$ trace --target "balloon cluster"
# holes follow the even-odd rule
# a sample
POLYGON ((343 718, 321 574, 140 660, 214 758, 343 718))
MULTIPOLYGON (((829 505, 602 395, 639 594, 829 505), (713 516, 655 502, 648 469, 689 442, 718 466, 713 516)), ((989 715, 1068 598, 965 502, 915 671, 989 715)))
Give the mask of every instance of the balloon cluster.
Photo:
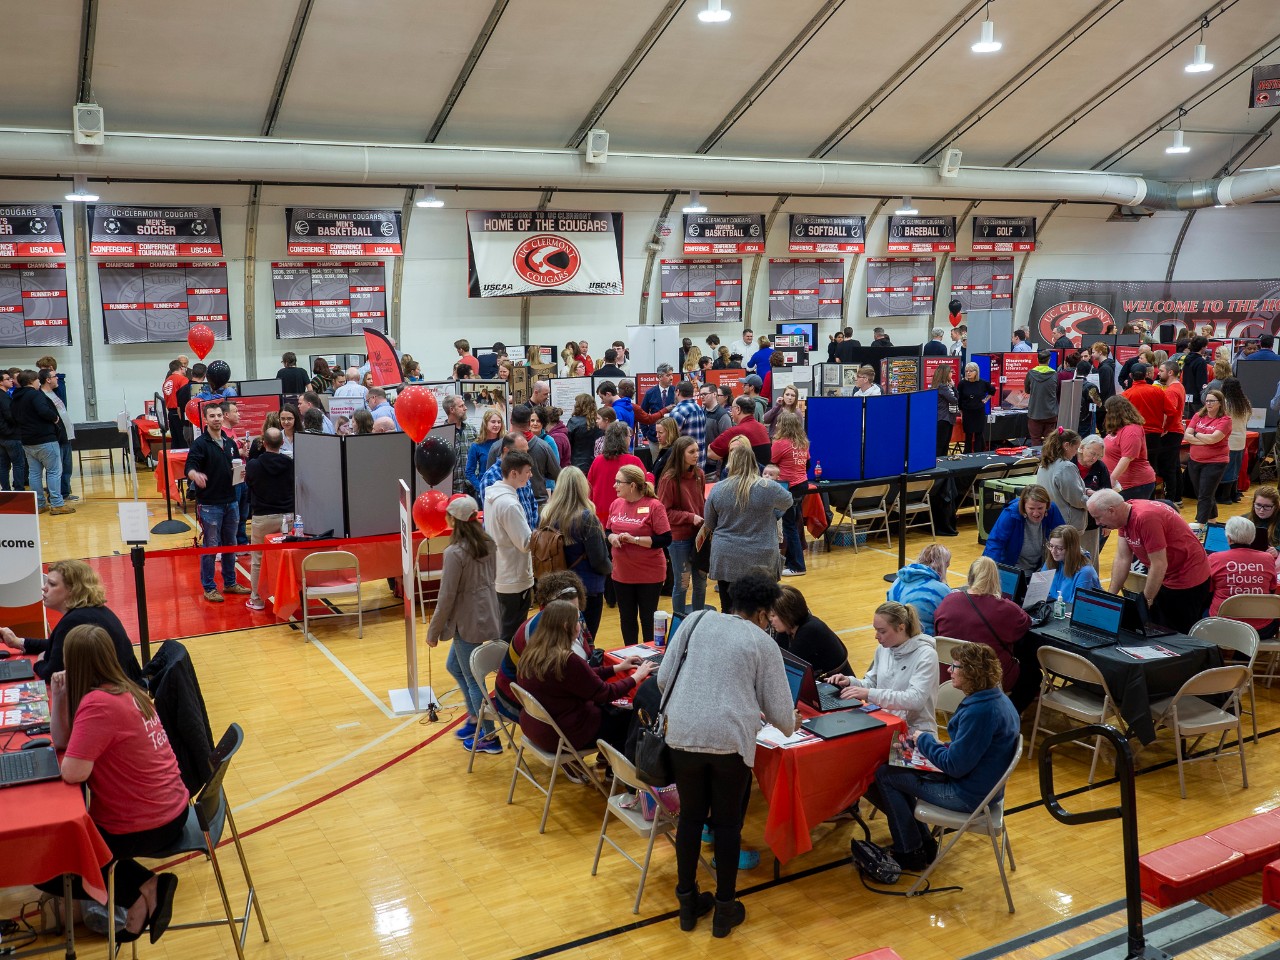
MULTIPOLYGON (((418 474, 429 486, 436 486, 452 476, 456 460, 453 447, 439 438, 426 435, 435 424, 439 406, 435 397, 426 387, 412 386, 401 392, 397 398, 395 408, 398 423, 415 444, 414 461, 418 474)), ((448 504, 464 494, 449 495, 437 490, 429 490, 418 497, 413 506, 413 518, 418 530, 428 537, 439 536, 449 531, 450 525, 446 511, 448 504)))
POLYGON ((948 308, 949 314, 948 318, 952 328, 959 326, 962 321, 962 315, 963 303, 958 299, 954 298, 949 301, 948 308))

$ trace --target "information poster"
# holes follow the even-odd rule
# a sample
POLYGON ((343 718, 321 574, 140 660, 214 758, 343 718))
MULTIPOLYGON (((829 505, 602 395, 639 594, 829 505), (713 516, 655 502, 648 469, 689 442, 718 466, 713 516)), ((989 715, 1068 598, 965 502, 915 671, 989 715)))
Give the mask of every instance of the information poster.
POLYGON ((204 324, 212 330, 217 340, 230 340, 227 263, 220 261, 105 261, 97 263, 106 343, 130 343, 186 341, 191 325, 204 324))
POLYGON ((895 215, 890 217, 887 251, 891 253, 934 253, 955 251, 956 221, 955 216, 901 216, 895 215))
POLYGON ((749 214, 683 214, 684 229, 683 252, 687 255, 698 254, 721 255, 748 254, 760 254, 765 252, 765 217, 763 213, 749 214))
POLYGON ((468 296, 473 298, 568 295, 622 295, 623 289, 622 212, 467 210, 469 283, 468 296))
POLYGON ((563 421, 567 422, 573 411, 577 396, 584 393, 594 395, 593 381, 591 377, 560 377, 550 379, 550 397, 551 405, 560 408, 563 412, 563 421))
POLYGON ((841 319, 843 306, 844 261, 839 259, 769 259, 769 316, 772 321, 841 319))
POLYGON ((788 252, 794 254, 863 253, 865 244, 865 217, 807 214, 789 214, 789 229, 788 252))
POLYGON ((707 369, 705 373, 706 383, 716 386, 729 386, 734 398, 741 396, 744 391, 743 385, 739 381, 747 375, 747 371, 739 369, 717 370, 707 369))
POLYGON ((952 370, 952 386, 959 384, 961 372, 961 363, 959 357, 947 357, 927 356, 922 358, 922 389, 928 389, 932 387, 934 374, 937 368, 948 365, 952 370))
POLYGON ((0 204, 0 258, 43 256, 66 256, 66 251, 63 236, 62 208, 47 204, 0 204))
POLYGON ((287 224, 287 253, 291 256, 325 256, 329 257, 402 255, 401 211, 392 209, 348 209, 340 210, 321 208, 297 207, 285 209, 287 224))
POLYGON ((236 429, 236 439, 245 438, 252 439, 261 436, 267 414, 280 411, 281 398, 278 394, 268 396, 249 396, 237 397, 235 401, 239 415, 239 423, 236 429))
POLYGON ((1039 363, 1036 353, 1010 353, 1001 354, 999 383, 1001 406, 1017 409, 1026 409, 1029 401, 1026 385, 1026 375, 1039 363))
POLYGON ((0 260, 0 347, 38 347, 67 346, 71 344, 65 262, 21 262, 0 260))
POLYGON ((42 565, 40 527, 35 493, 31 491, 9 492, 0 492, 0 537, 5 543, 4 563, 0 567, 0 615, 2 622, 19 636, 37 638, 48 636, 42 593, 44 574, 42 565))
POLYGON ((933 311, 936 262, 932 257, 919 258, 872 258, 867 260, 867 318, 918 315, 931 315, 933 311))
POLYGON ((662 324, 721 322, 740 323, 742 318, 742 261, 735 259, 694 260, 677 259, 665 259, 660 262, 662 324))
POLYGON ((361 336, 366 326, 387 333, 385 261, 272 262, 272 272, 277 336, 281 339, 330 336, 361 336))
POLYGON ((87 212, 90 230, 90 256, 222 257, 223 253, 220 225, 220 209, 212 207, 186 207, 98 204, 89 206, 87 212))
POLYGON ((951 260, 951 297, 961 302, 963 312, 1011 308, 1013 283, 1013 258, 989 257, 956 257, 951 260))
POLYGON ((982 252, 1005 253, 1034 251, 1036 243, 1036 226, 1037 222, 1035 217, 1005 217, 973 216, 972 221, 972 236, 971 249, 976 253, 982 252))
POLYGON ((509 421, 509 389, 506 381, 466 379, 456 382, 457 393, 462 397, 466 411, 466 421, 483 439, 481 419, 486 411, 491 408, 497 409, 503 418, 504 430, 509 421))
POLYGON ((887 394, 898 394, 914 392, 920 389, 919 381, 921 368, 920 358, 912 357, 888 358, 882 361, 881 384, 882 391, 887 394))

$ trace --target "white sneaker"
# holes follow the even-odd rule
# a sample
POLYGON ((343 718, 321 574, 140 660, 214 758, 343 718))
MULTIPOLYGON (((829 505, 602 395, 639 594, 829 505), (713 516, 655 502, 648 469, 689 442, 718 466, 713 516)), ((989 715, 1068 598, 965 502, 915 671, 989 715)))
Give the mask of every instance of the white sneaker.
POLYGON ((785 566, 782 572, 782 576, 787 577, 804 576, 808 571, 797 571, 785 566))

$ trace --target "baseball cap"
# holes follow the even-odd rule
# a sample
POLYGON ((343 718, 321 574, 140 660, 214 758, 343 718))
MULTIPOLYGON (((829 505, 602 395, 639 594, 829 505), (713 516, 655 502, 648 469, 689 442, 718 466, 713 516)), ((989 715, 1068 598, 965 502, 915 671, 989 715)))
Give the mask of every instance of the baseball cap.
POLYGON ((758 389, 763 386, 762 378, 755 374, 751 374, 737 381, 741 384, 751 386, 758 389))
POLYGON ((478 506, 476 500, 469 496, 462 496, 450 501, 446 508, 446 514, 458 520, 468 520, 478 512, 478 506))

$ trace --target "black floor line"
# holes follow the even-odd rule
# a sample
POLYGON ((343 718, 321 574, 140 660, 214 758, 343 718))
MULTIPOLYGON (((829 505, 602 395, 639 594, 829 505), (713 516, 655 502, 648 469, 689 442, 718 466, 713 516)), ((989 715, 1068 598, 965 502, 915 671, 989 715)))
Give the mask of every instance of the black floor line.
POLYGON ((1125 908, 1125 901, 1121 899, 1086 911, 1078 915, 1072 916, 1047 926, 1013 938, 964 957, 960 960, 993 960, 1006 954, 1115 913, 1125 908))
POLYGON ((1264 904, 1219 922, 1205 929, 1197 931, 1171 943, 1163 945, 1162 949, 1174 957, 1203 946, 1228 935, 1244 929, 1276 913, 1276 909, 1264 904))

